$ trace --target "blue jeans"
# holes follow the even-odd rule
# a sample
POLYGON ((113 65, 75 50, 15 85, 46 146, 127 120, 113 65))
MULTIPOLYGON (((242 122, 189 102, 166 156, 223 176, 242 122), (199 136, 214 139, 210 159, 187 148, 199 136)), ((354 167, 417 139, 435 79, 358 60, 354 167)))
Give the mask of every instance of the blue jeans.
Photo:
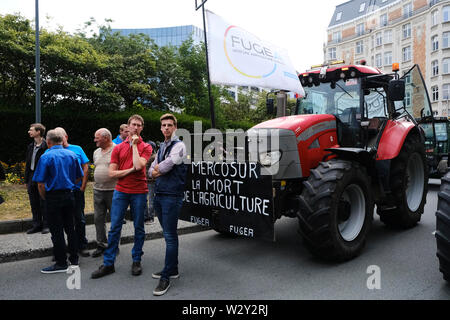
POLYGON ((183 197, 176 197, 160 195, 156 195, 154 199, 154 205, 155 211, 162 228, 166 244, 165 265, 161 275, 161 279, 169 280, 169 275, 178 271, 178 237, 177 230, 178 218, 182 207, 183 201, 183 197))
POLYGON ((153 219, 155 214, 153 213, 155 212, 153 203, 154 201, 155 194, 154 192, 155 184, 153 181, 152 183, 148 183, 148 191, 149 189, 148 196, 148 204, 146 201, 146 205, 144 215, 144 219, 146 220, 153 219))
POLYGON ((141 261, 141 257, 143 254, 142 248, 145 240, 144 217, 144 211, 147 193, 141 194, 131 194, 125 193, 115 190, 113 196, 110 216, 111 214, 111 223, 110 230, 108 234, 108 247, 104 253, 104 265, 109 266, 113 265, 115 260, 116 254, 120 240, 124 216, 129 204, 134 224, 134 245, 132 251, 132 258, 134 262, 141 261))

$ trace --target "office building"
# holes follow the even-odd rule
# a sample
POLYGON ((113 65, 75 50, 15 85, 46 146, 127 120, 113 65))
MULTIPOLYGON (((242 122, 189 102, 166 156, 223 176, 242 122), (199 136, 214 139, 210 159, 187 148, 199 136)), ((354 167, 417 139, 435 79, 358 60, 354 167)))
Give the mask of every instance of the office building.
POLYGON ((401 72, 407 72, 414 64, 418 64, 424 77, 434 112, 436 116, 450 116, 450 0, 351 0, 337 6, 327 30, 328 38, 324 48, 324 61, 343 60, 347 63, 352 64, 364 59, 368 65, 374 66, 386 73, 390 73, 392 62, 399 62, 401 72))

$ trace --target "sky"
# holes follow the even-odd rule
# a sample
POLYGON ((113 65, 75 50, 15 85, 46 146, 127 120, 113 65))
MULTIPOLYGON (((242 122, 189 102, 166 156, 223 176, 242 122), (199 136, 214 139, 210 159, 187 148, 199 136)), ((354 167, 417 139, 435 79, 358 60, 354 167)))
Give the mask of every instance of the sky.
MULTIPOLYGON (((207 0, 205 8, 220 16, 229 23, 240 27, 260 38, 277 46, 286 49, 293 65, 297 71, 302 72, 314 65, 323 63, 323 45, 326 40, 326 31, 336 6, 348 0, 207 0)), ((83 28, 84 22, 89 21, 92 16, 98 23, 104 23, 105 19, 112 19, 111 28, 144 28, 165 27, 183 25, 194 25, 203 29, 202 10, 195 11, 195 0, 39 0, 39 26, 53 31, 60 27, 71 33, 83 28)), ((0 0, 0 15, 19 13, 32 21, 35 17, 35 0, 0 0)))

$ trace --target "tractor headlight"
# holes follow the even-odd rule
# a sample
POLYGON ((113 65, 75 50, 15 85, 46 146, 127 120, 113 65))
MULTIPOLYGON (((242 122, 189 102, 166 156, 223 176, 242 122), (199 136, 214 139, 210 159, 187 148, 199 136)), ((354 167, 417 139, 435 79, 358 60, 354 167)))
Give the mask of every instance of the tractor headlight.
POLYGON ((259 154, 259 158, 261 165, 266 166, 271 166, 275 164, 280 161, 281 157, 281 152, 279 151, 274 151, 270 152, 264 152, 259 154))

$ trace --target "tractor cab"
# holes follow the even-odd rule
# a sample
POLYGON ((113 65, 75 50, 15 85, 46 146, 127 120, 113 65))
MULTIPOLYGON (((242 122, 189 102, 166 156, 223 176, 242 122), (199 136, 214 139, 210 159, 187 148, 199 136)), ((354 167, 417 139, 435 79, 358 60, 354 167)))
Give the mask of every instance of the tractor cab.
POLYGON ((337 125, 338 142, 341 147, 364 148, 375 151, 380 138, 379 134, 387 124, 388 120, 405 118, 417 125, 416 118, 432 116, 431 108, 423 79, 417 65, 407 72, 400 79, 397 73, 399 64, 394 64, 392 74, 383 74, 379 69, 367 66, 363 63, 358 65, 345 65, 343 61, 328 64, 312 67, 310 71, 300 74, 299 77, 305 91, 305 95, 297 105, 295 114, 331 114, 336 117, 337 125))

